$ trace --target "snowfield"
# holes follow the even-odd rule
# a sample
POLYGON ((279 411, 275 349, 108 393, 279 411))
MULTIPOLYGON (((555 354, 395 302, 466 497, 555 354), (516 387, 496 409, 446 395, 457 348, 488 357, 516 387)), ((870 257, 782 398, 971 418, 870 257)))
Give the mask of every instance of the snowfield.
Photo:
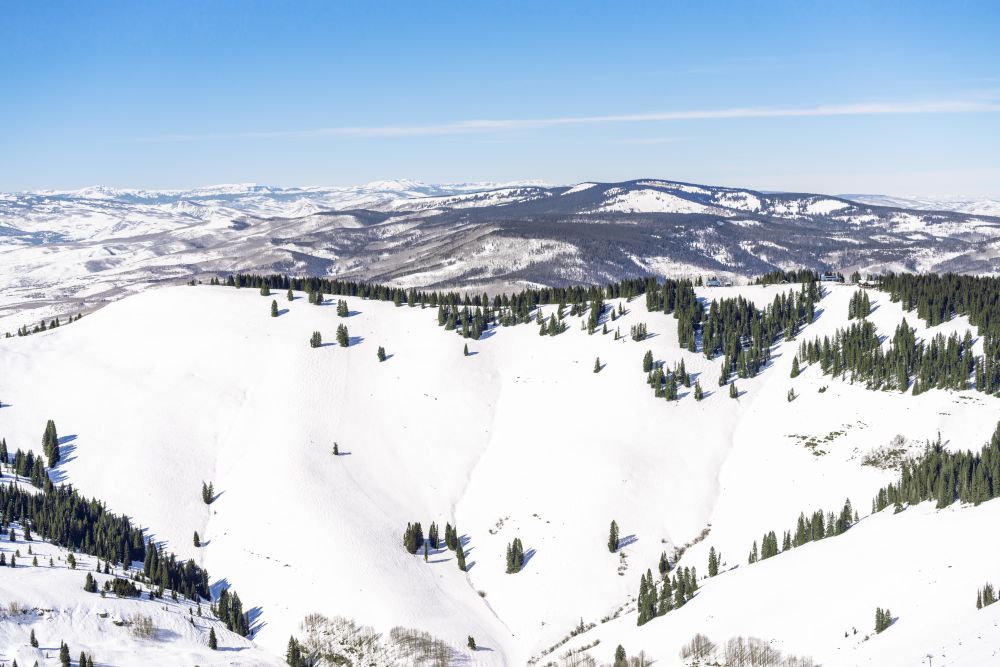
MULTIPOLYGON (((815 318, 794 341, 775 345, 771 365, 756 378, 738 381, 738 401, 717 386, 721 361, 679 349, 674 317, 646 311, 644 299, 607 302, 626 311, 604 334, 587 335, 576 316, 560 336, 539 336, 535 323, 494 329, 472 342, 437 326, 435 309, 347 298, 350 317, 336 317, 333 296, 322 307, 254 290, 204 286, 144 290, 57 330, 0 341, 0 431, 11 449, 38 449, 47 418, 69 439, 55 474, 138 522, 169 549, 208 568, 213 585, 229 584, 254 611, 253 643, 227 634, 226 653, 205 652, 202 629, 189 625, 183 603, 104 601, 82 591, 83 569, 0 569, 0 600, 52 611, 40 617, 0 616, 0 658, 30 665, 26 629, 33 625, 50 647, 62 640, 108 664, 127 664, 133 651, 149 664, 280 664, 289 638, 311 612, 347 618, 387 635, 396 626, 426 631, 454 648, 453 664, 506 665, 546 664, 576 650, 609 664, 619 644, 664 666, 683 664, 677 652, 698 631, 721 644, 735 635, 754 636, 823 665, 917 665, 932 653, 935 667, 996 663, 1000 604, 977 611, 974 592, 987 581, 998 583, 1000 502, 935 510, 930 503, 869 517, 871 498, 897 473, 862 464, 863 456, 902 435, 915 453, 939 432, 949 448, 978 450, 998 425, 997 399, 977 392, 876 393, 807 368, 790 380, 791 363, 800 342, 845 327, 852 287, 828 286, 815 318), (723 554, 724 566, 686 606, 637 628, 635 602, 641 574, 688 544, 680 563, 704 576, 710 546, 723 554), (847 532, 747 566, 749 547, 766 532, 792 529, 800 512, 839 510, 848 497, 863 519, 847 532), (403 529, 412 521, 458 525, 469 567, 462 573, 447 548, 411 556, 402 547, 403 529), (670 367, 682 359, 707 396, 698 403, 683 386, 677 403, 655 398, 640 367, 646 350, 670 367), (136 640, 94 618, 101 604, 122 616, 142 604, 166 632, 156 639, 136 640), (522 573, 504 574, 505 546, 518 536, 529 556, 522 573), (897 621, 877 637, 872 628, 876 606, 890 607, 897 621), (605 546, 611 519, 619 524, 624 547, 614 554, 605 546), (207 507, 200 498, 202 481, 211 481, 220 497, 207 507), (633 343, 627 332, 636 323, 647 323, 651 338, 633 343), (351 346, 332 343, 341 322, 349 328, 351 346), (558 646, 580 622, 596 626, 558 646), (314 330, 329 342, 314 350, 306 342, 314 330), (272 298, 282 310, 269 317, 272 298)), ((904 316, 921 337, 967 329, 965 317, 929 329, 882 293, 871 290, 872 321, 887 338, 904 316)), ((703 301, 740 295, 763 307, 795 285, 697 288, 703 301)))

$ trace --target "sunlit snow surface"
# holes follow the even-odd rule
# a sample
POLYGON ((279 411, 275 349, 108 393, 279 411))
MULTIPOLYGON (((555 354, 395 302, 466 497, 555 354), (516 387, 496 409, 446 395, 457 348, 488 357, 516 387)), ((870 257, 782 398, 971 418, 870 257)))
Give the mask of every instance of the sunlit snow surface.
MULTIPOLYGON (((598 624, 542 660, 601 640, 589 653, 607 663, 620 643, 633 655, 643 650, 661 665, 679 665, 678 650, 697 631, 721 643, 733 635, 755 635, 825 665, 916 665, 929 652, 937 665, 989 664, 995 660, 999 605, 976 611, 975 589, 997 580, 999 501, 938 511, 930 504, 868 517, 872 496, 896 474, 860 464, 864 454, 903 434, 915 451, 939 432, 950 449, 979 449, 997 425, 997 399, 974 392, 929 391, 918 396, 869 391, 807 368, 794 380, 788 374, 800 339, 829 335, 844 324, 852 288, 832 286, 797 341, 776 344, 771 366, 755 379, 739 380, 739 401, 717 386, 720 361, 679 349, 674 318, 646 310, 642 299, 608 304, 626 310, 605 335, 582 332, 577 316, 559 337, 539 336, 535 324, 498 329, 472 342, 436 325, 436 310, 347 297, 351 317, 337 318, 335 308, 232 288, 179 286, 145 291, 54 331, 0 341, 0 431, 11 448, 37 448, 46 419, 55 419, 61 434, 75 436, 56 472, 80 490, 129 515, 182 557, 196 559, 261 613, 253 649, 206 656, 194 629, 173 639, 121 645, 150 663, 253 664, 261 655, 279 665, 289 636, 309 612, 343 616, 385 632, 397 625, 425 630, 449 642, 470 664, 522 665, 562 639, 582 620, 598 624), (700 583, 699 595, 682 609, 637 628, 633 603, 641 574, 710 527, 710 533, 680 561, 704 575, 710 545, 723 553, 726 573, 700 583), (849 497, 863 520, 848 532, 748 567, 747 552, 766 531, 792 529, 800 511, 838 510, 849 497), (402 530, 412 521, 458 524, 470 567, 464 574, 446 549, 410 557, 401 546, 402 530), (677 403, 654 398, 640 367, 646 349, 669 366, 682 359, 707 392, 700 403, 684 387, 677 403), (504 574, 505 547, 516 536, 531 555, 522 573, 504 574), (312 330, 331 342, 339 323, 348 325, 352 346, 308 347, 312 330), (877 606, 890 608, 899 621, 869 641, 877 606), (605 547, 610 520, 622 527, 624 561, 605 547), (220 498, 207 508, 199 495, 203 480, 213 481, 220 498), (636 344, 627 333, 639 321, 647 324, 652 338, 636 344), (819 450, 804 446, 801 435, 824 441, 819 450), (269 317, 270 299, 277 299, 281 316, 269 317), (384 346, 390 358, 379 364, 376 347, 384 346), (469 634, 484 650, 464 649, 469 634), (206 546, 191 546, 195 529, 206 546), (595 356, 606 366, 594 374, 595 356)), ((113 662, 113 635, 97 629, 97 607, 126 608, 82 592, 83 572, 0 571, 2 597, 55 611, 36 622, 49 646, 65 641, 113 662)), ((704 300, 740 295, 766 306, 787 286, 698 288, 704 300)), ((0 658, 27 657, 25 626, 5 616, 0 621, 0 658)), ((883 294, 871 291, 873 323, 888 337, 905 314, 883 294)), ((965 317, 928 330, 908 312, 919 336, 966 331, 965 317)), ((172 607, 155 621, 171 629, 172 607)))

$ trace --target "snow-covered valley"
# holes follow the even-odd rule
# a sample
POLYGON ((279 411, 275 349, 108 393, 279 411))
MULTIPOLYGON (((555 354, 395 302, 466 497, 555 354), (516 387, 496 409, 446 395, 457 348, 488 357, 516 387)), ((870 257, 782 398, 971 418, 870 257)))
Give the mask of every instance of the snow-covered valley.
MULTIPOLYGON (((914 456, 939 433, 948 450, 980 449, 998 426, 997 398, 983 392, 932 389, 918 395, 876 390, 823 374, 814 363, 789 377, 800 343, 844 328, 854 287, 830 285, 795 340, 774 342, 769 362, 756 377, 739 379, 737 399, 718 383, 722 359, 682 348, 674 316, 647 310, 643 297, 608 299, 596 332, 581 329, 589 314, 566 315, 567 330, 557 336, 540 336, 537 323, 490 327, 476 341, 440 327, 436 308, 340 295, 314 306, 300 290, 289 302, 284 292, 202 285, 147 289, 57 329, 0 341, 0 433, 10 449, 36 449, 48 418, 64 433, 63 459, 49 474, 139 524, 164 548, 209 570, 214 594, 231 584, 250 611, 251 642, 220 628, 217 654, 204 647, 207 623, 187 612, 188 601, 101 598, 83 591, 83 576, 95 559, 80 555, 76 573, 62 567, 0 568, 0 602, 46 613, 0 617, 0 659, 36 660, 26 633, 34 627, 54 657, 61 640, 107 664, 282 664, 290 635, 305 639, 302 623, 309 614, 350 619, 387 639, 395 627, 425 632, 449 646, 444 664, 611 664, 618 646, 663 665, 686 664, 679 652, 699 632, 723 646, 733 636, 757 637, 775 649, 825 665, 915 665, 932 654, 934 666, 987 664, 997 659, 1000 605, 976 609, 976 590, 996 578, 997 537, 986 528, 1000 519, 997 501, 936 509, 932 501, 871 515, 872 498, 899 470, 868 463, 893 441, 914 456), (749 565, 747 555, 766 532, 793 529, 800 512, 838 511, 848 498, 860 519, 846 532, 749 565), (698 592, 683 606, 638 627, 636 598, 641 579, 665 553, 672 573, 697 567, 698 592), (460 571, 456 552, 443 546, 411 555, 402 546, 404 528, 415 522, 456 525, 467 567, 460 571), (654 397, 642 368, 646 351, 669 368, 681 361, 705 397, 681 385, 676 402, 654 397), (148 614, 158 631, 144 640, 98 615, 148 614), (505 573, 505 550, 515 537, 525 545, 525 567, 515 574, 505 573), (893 624, 877 636, 872 627, 877 606, 892 608, 893 624), (706 578, 710 548, 723 556, 718 576, 706 578), (608 526, 613 519, 621 529, 620 548, 608 550, 608 526), (333 343, 339 323, 350 330, 347 348, 333 343), (206 506, 199 491, 208 480, 217 498, 206 506), (649 337, 636 343, 628 333, 641 323, 649 337), (307 344, 314 330, 326 341, 317 349, 307 344), (336 300, 346 300, 348 317, 337 317, 336 300)), ((868 290, 873 305, 868 320, 887 337, 904 317, 920 339, 972 329, 978 355, 984 343, 963 315, 930 328, 879 290, 868 290)), ((695 288, 704 303, 742 295, 762 308, 798 284, 695 288)), ((385 651, 382 664, 415 664, 415 658, 385 651)), ((8 556, 27 544, 1 538, 0 550, 8 556)), ((67 554, 35 538, 39 553, 67 554)), ((540 306, 543 321, 557 313, 555 304, 540 306)))

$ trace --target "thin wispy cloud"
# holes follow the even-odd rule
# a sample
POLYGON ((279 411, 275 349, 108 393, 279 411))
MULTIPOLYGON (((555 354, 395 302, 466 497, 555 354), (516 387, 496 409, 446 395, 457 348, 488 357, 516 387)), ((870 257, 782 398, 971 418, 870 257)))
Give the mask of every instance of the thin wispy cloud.
POLYGON ((303 139, 328 137, 335 138, 368 139, 420 137, 489 133, 562 127, 683 121, 810 117, 993 113, 1000 111, 1000 103, 993 101, 961 100, 943 100, 888 103, 880 102, 781 108, 767 107, 740 107, 712 110, 670 111, 630 114, 556 117, 528 119, 487 119, 465 120, 436 124, 411 124, 364 126, 343 126, 312 129, 192 134, 170 134, 138 138, 134 141, 153 143, 269 139, 303 139))

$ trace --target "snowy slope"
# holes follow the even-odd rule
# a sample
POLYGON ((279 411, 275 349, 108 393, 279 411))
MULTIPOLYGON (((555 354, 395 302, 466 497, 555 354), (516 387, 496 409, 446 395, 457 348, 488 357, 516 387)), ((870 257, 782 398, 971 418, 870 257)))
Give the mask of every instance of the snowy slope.
POLYGON ((100 590, 106 581, 123 575, 118 567, 110 576, 100 572, 94 557, 77 553, 75 569, 71 569, 67 560, 69 551, 36 538, 25 542, 21 527, 15 523, 17 540, 12 543, 6 534, 0 540, 0 551, 8 562, 19 551, 16 568, 3 567, 0 571, 0 593, 4 608, 0 615, 0 662, 17 660, 19 664, 54 664, 61 642, 67 642, 74 662, 83 650, 101 665, 155 664, 246 665, 281 665, 276 655, 254 647, 252 642, 227 630, 222 623, 211 617, 208 606, 200 607, 181 597, 176 602, 168 596, 163 599, 102 597, 82 590, 86 574, 93 575, 100 590), (135 633, 135 617, 148 618, 152 628, 151 637, 135 633), (219 651, 208 648, 209 629, 215 629, 219 651), (33 630, 40 646, 32 647, 28 641, 33 630))
MULTIPOLYGON (((813 367, 792 381, 788 373, 798 341, 777 345, 772 366, 756 379, 737 381, 744 394, 734 401, 716 387, 720 362, 678 349, 675 320, 632 300, 617 323, 625 338, 582 332, 577 317, 560 337, 540 337, 534 324, 498 329, 469 345, 472 357, 462 356, 463 339, 436 326, 435 311, 349 298, 350 318, 336 318, 333 308, 275 296, 283 313, 271 319, 268 299, 250 290, 202 286, 145 291, 55 331, 0 342, 0 432, 12 448, 36 447, 46 418, 77 438, 59 472, 81 490, 132 516, 182 557, 192 557, 234 586, 248 606, 259 606, 262 624, 253 642, 277 655, 308 613, 345 616, 386 633, 393 625, 422 629, 448 642, 472 664, 522 665, 563 639, 582 620, 599 624, 552 654, 601 639, 592 655, 609 661, 617 643, 675 665, 678 646, 699 630, 722 642, 733 634, 757 635, 826 664, 900 664, 889 657, 931 651, 986 659, 974 639, 995 620, 994 607, 974 616, 973 590, 993 576, 988 554, 996 549, 993 536, 968 529, 995 521, 996 507, 906 510, 902 515, 866 518, 856 530, 749 567, 745 555, 765 531, 791 529, 800 511, 837 509, 848 496, 862 514, 891 473, 860 465, 861 456, 901 433, 914 443, 941 433, 950 446, 977 449, 997 425, 996 400, 977 393, 928 392, 917 397, 875 392, 822 377, 813 367), (710 526, 708 537, 688 550, 681 564, 704 570, 709 545, 721 550, 735 570, 703 584, 703 592, 685 608, 637 629, 629 601, 658 556, 695 540, 710 526), (407 521, 458 523, 471 567, 463 574, 448 551, 410 557, 400 543, 407 521), (669 365, 682 358, 707 391, 699 404, 683 389, 676 404, 653 398, 640 367, 646 349, 669 365), (848 626, 867 634, 877 605, 890 606, 901 622, 867 643, 841 641, 848 626), (350 328, 352 346, 309 349, 306 339, 316 329, 329 341, 341 321, 350 328), (518 536, 531 556, 520 574, 504 574, 504 548, 518 536), (612 518, 622 527, 624 562, 604 546, 612 518), (653 337, 639 344, 626 337, 631 323, 646 322, 653 337), (202 480, 212 481, 221 497, 207 509, 199 497, 202 480), (927 534, 955 536, 947 550, 923 548, 927 534), (818 456, 796 436, 827 437, 818 456), (799 595, 812 576, 821 579, 815 597, 799 595), (849 596, 835 595, 844 580, 859 582, 849 596), (199 550, 190 545, 194 529, 208 544, 199 550), (488 650, 466 651, 468 634, 488 650), (382 364, 374 356, 380 344, 392 356, 382 364), (939 629, 942 608, 956 620, 939 629), (828 634, 811 633, 810 617, 828 634), (788 404, 789 387, 801 397, 788 404), (606 367, 594 374, 597 355, 606 367), (345 455, 331 456, 334 441, 345 455)), ((830 287, 817 319, 801 336, 824 335, 845 324, 850 287, 830 287)), ((700 288, 705 300, 741 294, 763 306, 790 286, 700 288)), ((879 332, 888 336, 905 313, 881 294, 872 293, 879 332)), ((965 331, 960 318, 936 329, 965 331)), ((909 313, 920 335, 931 334, 909 313)))

